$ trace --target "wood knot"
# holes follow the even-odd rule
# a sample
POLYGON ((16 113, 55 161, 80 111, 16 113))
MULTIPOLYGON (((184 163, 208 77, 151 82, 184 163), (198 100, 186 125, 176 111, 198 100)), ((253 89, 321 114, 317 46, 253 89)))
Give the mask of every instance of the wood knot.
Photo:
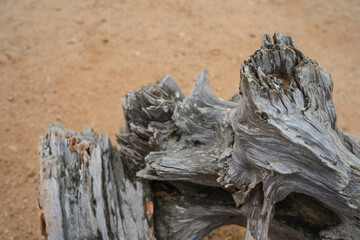
POLYGON ((266 121, 267 119, 268 121, 268 115, 265 113, 261 113, 261 118, 266 121))

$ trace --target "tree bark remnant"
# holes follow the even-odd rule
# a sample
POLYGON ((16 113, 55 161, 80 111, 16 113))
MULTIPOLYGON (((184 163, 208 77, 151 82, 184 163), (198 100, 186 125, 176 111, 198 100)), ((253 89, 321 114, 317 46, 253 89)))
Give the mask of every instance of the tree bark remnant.
POLYGON ((47 135, 40 140, 40 165, 39 206, 42 216, 43 236, 52 239, 94 238, 117 239, 200 239, 217 227, 228 224, 238 224, 246 227, 246 239, 264 240, 270 237, 274 239, 360 239, 360 138, 342 133, 336 126, 336 114, 332 100, 333 84, 330 74, 315 61, 307 57, 297 49, 292 37, 276 33, 272 39, 266 34, 261 46, 241 67, 240 91, 229 101, 218 98, 210 89, 206 70, 202 71, 197 78, 190 96, 186 97, 170 76, 163 77, 154 85, 147 85, 136 91, 128 92, 123 100, 126 125, 117 136, 121 151, 113 147, 106 135, 97 135, 88 129, 78 133, 67 130, 58 125, 49 126, 47 135))

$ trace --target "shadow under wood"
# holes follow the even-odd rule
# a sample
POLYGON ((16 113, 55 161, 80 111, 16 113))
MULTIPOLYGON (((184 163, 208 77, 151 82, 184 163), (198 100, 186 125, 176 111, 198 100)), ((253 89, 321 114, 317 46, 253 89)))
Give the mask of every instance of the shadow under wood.
MULTIPOLYGON (((303 233, 306 239, 318 239, 320 231, 325 230, 338 225, 342 222, 341 221, 337 214, 328 208, 323 204, 314 198, 310 196, 304 194, 298 193, 292 193, 281 201, 275 205, 275 214, 270 224, 270 228, 270 232, 269 236, 273 236, 277 232, 271 231, 274 227, 272 223, 276 225, 283 224, 296 230, 303 233)), ((292 236, 288 236, 288 239, 292 239, 292 236)))
MULTIPOLYGON (((157 239, 180 239, 199 240, 217 228, 228 225, 233 224, 246 227, 246 219, 236 206, 230 193, 220 188, 204 186, 186 182, 163 182, 153 181, 151 185, 153 192, 155 209, 154 222, 155 232, 157 239)), ((318 239, 320 231, 336 226, 340 223, 339 217, 321 203, 308 195, 293 193, 282 201, 276 204, 274 216, 270 223, 269 234, 269 239, 284 240, 295 239, 293 240, 318 239)))
POLYGON ((155 181, 151 183, 154 197, 154 206, 156 210, 154 214, 154 226, 157 239, 178 239, 199 240, 213 230, 221 226, 232 224, 246 225, 246 218, 240 214, 240 212, 236 207, 230 193, 220 188, 204 186, 186 182, 159 182, 155 181))

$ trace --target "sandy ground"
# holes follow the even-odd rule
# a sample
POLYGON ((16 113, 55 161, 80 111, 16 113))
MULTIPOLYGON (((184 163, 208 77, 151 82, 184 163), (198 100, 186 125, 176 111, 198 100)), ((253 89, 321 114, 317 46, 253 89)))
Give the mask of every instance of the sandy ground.
MULTIPOLYGON (((59 121, 65 127, 78 130, 91 125, 97 133, 107 132, 113 142, 119 126, 124 123, 120 102, 127 90, 134 90, 148 83, 153 83, 165 74, 170 74, 178 83, 185 93, 189 94, 196 76, 203 67, 209 70, 210 83, 216 94, 223 98, 229 98, 238 90, 240 64, 260 46, 263 33, 279 31, 285 34, 292 34, 299 48, 331 72, 335 85, 334 100, 338 116, 338 126, 343 130, 360 136, 360 93, 360 69, 357 65, 360 61, 360 4, 359 0, 331 1, 320 0, 290 1, 272 0, 226 1, 155 1, 87 0, 83 1, 67 0, 24 0, 18 1, 0 0, 0 209, 0 239, 39 239, 39 222, 36 207, 36 186, 38 182, 38 166, 37 145, 40 136, 44 134, 47 124, 59 121)), ((221 233, 212 234, 208 239, 237 239, 238 229, 228 227, 221 233)))

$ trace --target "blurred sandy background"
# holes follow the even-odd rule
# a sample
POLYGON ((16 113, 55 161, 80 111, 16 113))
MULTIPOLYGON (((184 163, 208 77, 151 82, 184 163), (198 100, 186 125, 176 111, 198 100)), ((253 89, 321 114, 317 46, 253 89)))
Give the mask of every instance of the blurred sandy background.
MULTIPOLYGON (((196 76, 202 68, 208 69, 211 87, 219 97, 228 98, 238 91, 240 64, 259 47, 265 32, 272 33, 276 31, 294 36, 297 46, 308 56, 316 60, 331 73, 335 84, 334 96, 339 128, 352 134, 360 135, 360 80, 360 43, 360 2, 356 0, 337 1, 313 0, 284 0, 212 1, 208 0, 192 1, 155 1, 87 0, 83 1, 69 0, 0 0, 0 205, 0 239, 39 239, 39 221, 36 208, 36 186, 38 182, 38 167, 37 146, 40 135, 44 134, 48 123, 60 122, 64 127, 77 130, 91 125, 97 133, 107 132, 113 142, 119 126, 124 123, 120 102, 127 90, 134 90, 148 83, 154 83, 161 75, 170 74, 188 95, 196 76)), ((229 227, 211 235, 208 239, 237 239, 240 235, 238 228, 229 227)))

